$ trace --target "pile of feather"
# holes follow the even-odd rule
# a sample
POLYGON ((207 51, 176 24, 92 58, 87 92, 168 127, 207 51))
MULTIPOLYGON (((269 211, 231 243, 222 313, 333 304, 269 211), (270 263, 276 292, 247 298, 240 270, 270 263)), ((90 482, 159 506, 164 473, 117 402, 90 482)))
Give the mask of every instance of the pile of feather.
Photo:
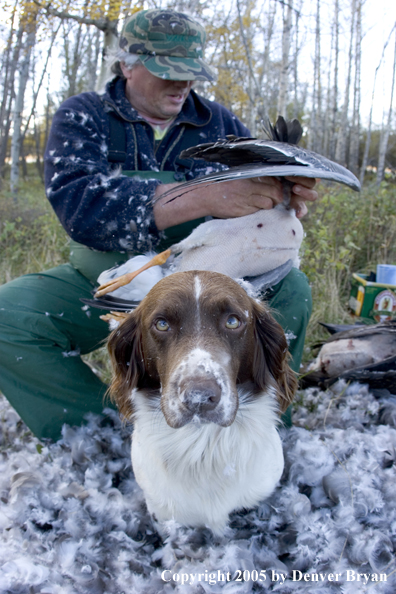
POLYGON ((285 455, 285 470, 280 484, 272 496, 256 509, 235 513, 224 536, 215 538, 209 529, 188 529, 169 521, 166 526, 167 536, 160 538, 146 510, 142 494, 134 479, 129 457, 131 428, 120 423, 117 413, 107 410, 103 416, 90 416, 85 428, 64 427, 62 440, 54 444, 42 445, 30 433, 4 398, 0 397, 0 593, 59 594, 167 594, 171 592, 189 594, 268 592, 372 593, 393 594, 396 590, 396 562, 394 554, 396 539, 396 397, 385 390, 369 391, 367 386, 339 381, 326 391, 310 388, 299 392, 295 408, 293 429, 281 429, 285 455))

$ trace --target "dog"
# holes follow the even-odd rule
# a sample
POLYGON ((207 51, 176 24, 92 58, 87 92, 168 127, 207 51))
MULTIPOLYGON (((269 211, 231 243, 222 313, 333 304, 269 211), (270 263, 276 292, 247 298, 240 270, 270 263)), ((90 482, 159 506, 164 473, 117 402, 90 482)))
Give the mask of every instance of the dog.
POLYGON ((109 391, 123 416, 132 419, 134 426, 132 438, 132 464, 136 479, 144 493, 149 513, 160 523, 172 519, 183 525, 197 527, 209 527, 215 533, 223 533, 232 510, 253 508, 273 491, 282 474, 284 464, 281 441, 277 429, 279 412, 284 411, 293 399, 297 384, 295 376, 288 364, 288 348, 284 333, 265 305, 249 296, 237 282, 222 274, 205 271, 187 271, 175 273, 159 281, 136 308, 109 337, 108 346, 113 368, 113 376, 109 391))

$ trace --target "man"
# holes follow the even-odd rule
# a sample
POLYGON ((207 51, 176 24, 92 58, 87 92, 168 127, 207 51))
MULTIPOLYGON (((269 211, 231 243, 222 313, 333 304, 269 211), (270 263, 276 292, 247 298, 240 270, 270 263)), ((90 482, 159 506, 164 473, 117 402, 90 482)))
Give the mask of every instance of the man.
MULTIPOLYGON (((161 198, 165 192, 177 187, 180 182, 214 170, 202 161, 178 158, 181 150, 203 142, 214 141, 227 135, 250 136, 249 131, 225 107, 199 97, 192 89, 193 80, 213 80, 213 73, 201 57, 206 33, 198 23, 186 15, 171 11, 152 10, 138 12, 128 20, 121 37, 118 58, 114 66, 118 75, 108 84, 103 94, 85 93, 67 100, 55 114, 46 152, 46 183, 47 195, 61 222, 72 239, 70 262, 40 274, 28 275, 3 286, 0 291, 0 388, 37 437, 58 439, 63 423, 80 424, 86 412, 101 413, 106 387, 79 357, 97 348, 107 336, 107 325, 100 320, 97 311, 82 307, 80 297, 89 298, 99 273, 134 254, 152 249, 162 249, 184 237, 207 216, 226 218, 247 215, 261 208, 269 209, 282 200, 281 184, 275 179, 233 181, 213 186, 210 191, 197 189, 173 201, 161 198)), ((305 332, 310 313, 310 293, 305 277, 295 269, 271 293, 269 303, 279 310, 279 321, 293 339, 291 345, 294 369, 298 369, 305 332)), ((313 179, 295 179, 291 204, 301 218, 306 212, 305 201, 317 199, 313 179)))

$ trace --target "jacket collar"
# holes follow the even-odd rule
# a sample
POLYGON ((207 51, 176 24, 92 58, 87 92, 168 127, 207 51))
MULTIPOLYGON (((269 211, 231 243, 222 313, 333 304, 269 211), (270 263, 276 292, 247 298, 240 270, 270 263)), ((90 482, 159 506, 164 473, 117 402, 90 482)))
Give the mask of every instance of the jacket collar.
MULTIPOLYGON (((103 102, 107 111, 111 109, 117 112, 120 117, 128 122, 145 121, 131 105, 125 95, 125 81, 118 76, 106 85, 105 92, 100 96, 103 102)), ((195 92, 191 90, 185 102, 181 111, 173 123, 173 126, 179 124, 190 124, 196 126, 203 126, 208 124, 212 117, 212 113, 210 109, 195 92)))

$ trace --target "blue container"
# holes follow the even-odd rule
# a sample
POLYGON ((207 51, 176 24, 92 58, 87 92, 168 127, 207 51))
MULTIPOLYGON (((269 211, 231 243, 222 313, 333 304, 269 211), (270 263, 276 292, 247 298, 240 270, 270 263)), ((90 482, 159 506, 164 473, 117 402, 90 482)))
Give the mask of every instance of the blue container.
POLYGON ((378 283, 390 285, 396 285, 396 265, 379 264, 377 265, 376 282, 378 283))

